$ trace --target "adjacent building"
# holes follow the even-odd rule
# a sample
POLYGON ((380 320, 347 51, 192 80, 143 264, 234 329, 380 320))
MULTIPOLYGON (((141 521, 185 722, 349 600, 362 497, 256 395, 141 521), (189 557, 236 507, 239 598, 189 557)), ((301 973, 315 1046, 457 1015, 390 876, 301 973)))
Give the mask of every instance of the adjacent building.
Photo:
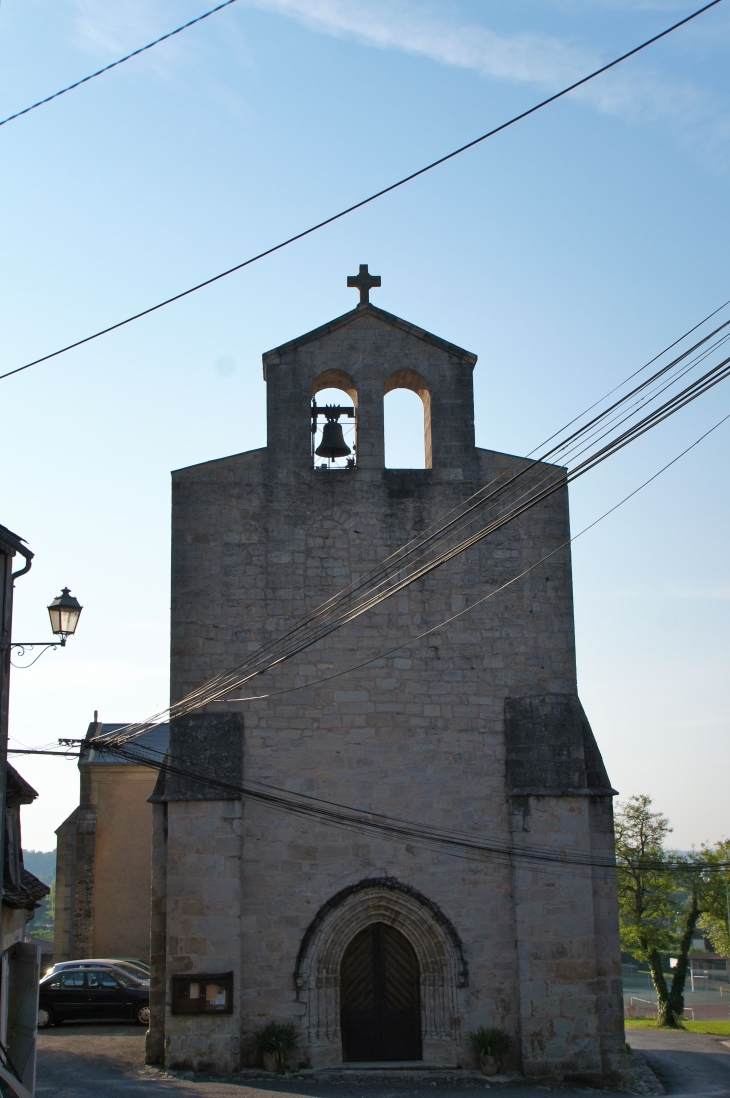
POLYGON ((33 554, 22 538, 0 525, 0 849, 3 853, 2 894, 2 952, 0 956, 0 1088, 3 1092, 32 1094, 35 1086, 36 1032, 40 952, 37 946, 26 940, 26 927, 40 901, 51 889, 24 868, 23 861, 20 820, 20 805, 32 803, 38 794, 7 761, 14 581, 30 570, 33 554), (24 565, 14 570, 17 556, 24 558, 24 565))
MULTIPOLYGON (((93 741, 96 736, 120 728, 120 724, 101 723, 96 718, 89 726, 79 760, 80 784, 80 804, 57 830, 56 910, 54 936, 54 961, 88 957, 137 958, 149 963, 150 947, 151 848, 152 810, 148 801, 156 783, 157 771, 139 762, 95 750, 93 741)), ((135 753, 158 766, 167 748, 167 725, 163 725, 135 741, 135 753)))

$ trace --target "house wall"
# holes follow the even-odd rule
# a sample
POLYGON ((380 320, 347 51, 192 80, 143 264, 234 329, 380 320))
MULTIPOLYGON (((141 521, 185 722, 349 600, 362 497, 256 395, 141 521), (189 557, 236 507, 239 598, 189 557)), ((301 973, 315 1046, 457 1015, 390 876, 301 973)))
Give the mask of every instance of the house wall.
POLYGON ((135 957, 149 963, 150 949, 150 905, 152 838, 152 806, 147 802, 154 788, 156 774, 148 768, 131 765, 106 765, 95 763, 81 765, 81 804, 56 831, 58 839, 54 960, 58 962, 83 957, 135 957))
POLYGON ((90 767, 92 782, 92 801, 96 806, 95 892, 94 901, 93 955, 100 957, 134 957, 150 963, 150 906, 152 839, 152 806, 147 802, 154 789, 156 773, 148 768, 126 765, 106 766, 95 764, 90 767))

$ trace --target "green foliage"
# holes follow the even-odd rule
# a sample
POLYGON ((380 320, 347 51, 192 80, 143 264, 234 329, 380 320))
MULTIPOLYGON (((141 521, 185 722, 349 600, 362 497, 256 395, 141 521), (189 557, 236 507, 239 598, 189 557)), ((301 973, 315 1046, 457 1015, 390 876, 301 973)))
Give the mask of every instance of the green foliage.
POLYGON ((511 1041, 509 1035, 502 1029, 498 1027, 486 1027, 482 1026, 468 1034, 470 1043, 474 1051, 480 1056, 490 1055, 500 1060, 509 1049, 511 1041))
MULTIPOLYGON (((716 952, 725 957, 730 957, 730 914, 728 910, 730 897, 730 871, 725 869, 721 872, 712 873, 710 880, 703 890, 703 912, 698 921, 698 925, 709 938, 716 952)), ((730 840, 725 840, 710 847, 702 846, 701 856, 709 865, 730 862, 730 840)))
POLYGON ((615 830, 621 947, 637 959, 648 963, 657 995, 658 1021, 661 1026, 680 1027, 684 1009, 684 986, 689 963, 688 956, 695 929, 706 908, 705 902, 708 886, 702 882, 700 871, 707 859, 704 851, 690 859, 665 851, 664 842, 671 829, 665 816, 651 811, 652 800, 646 795, 630 797, 628 801, 616 807, 615 830), (669 986, 662 970, 662 954, 671 953, 678 959, 669 986), (668 868, 670 862, 686 864, 686 871, 668 868))
POLYGON ((54 937, 56 884, 54 879, 51 885, 51 893, 41 901, 41 905, 35 912, 32 920, 28 925, 28 932, 41 940, 53 941, 54 937))
POLYGON ((672 900, 677 881, 660 867, 667 858, 663 843, 671 829, 665 816, 650 811, 651 800, 647 795, 630 797, 626 803, 617 805, 615 820, 616 853, 618 864, 618 888, 621 941, 622 948, 641 961, 648 961, 651 951, 668 952, 674 947, 674 936, 671 931, 671 918, 677 909, 672 900))
POLYGON ((55 881, 56 875, 57 850, 44 852, 31 849, 23 849, 23 860, 25 868, 45 883, 49 885, 55 881))
POLYGON ((256 1052, 261 1056, 263 1053, 274 1054, 278 1070, 284 1070, 287 1055, 295 1050, 298 1046, 299 1039, 296 1027, 293 1023, 281 1023, 274 1021, 254 1030, 254 1040, 256 1052))

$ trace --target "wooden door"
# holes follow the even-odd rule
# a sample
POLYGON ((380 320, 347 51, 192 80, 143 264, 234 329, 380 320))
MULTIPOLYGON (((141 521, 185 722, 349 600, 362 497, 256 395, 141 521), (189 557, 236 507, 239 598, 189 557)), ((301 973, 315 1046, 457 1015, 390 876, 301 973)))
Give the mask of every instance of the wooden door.
POLYGON ((420 976, 417 958, 411 945, 401 933, 384 923, 375 923, 360 932, 346 949, 341 968, 341 1022, 344 1060, 349 1062, 422 1060, 420 1006, 420 976))

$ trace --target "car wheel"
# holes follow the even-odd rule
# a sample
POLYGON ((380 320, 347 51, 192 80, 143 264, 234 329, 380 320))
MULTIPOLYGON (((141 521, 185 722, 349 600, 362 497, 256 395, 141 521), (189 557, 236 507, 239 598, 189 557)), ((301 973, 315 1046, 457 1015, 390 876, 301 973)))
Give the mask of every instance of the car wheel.
POLYGON ((150 1016, 150 1009, 148 1003, 143 1003, 136 1009, 135 1018, 137 1024, 147 1027, 149 1026, 150 1016))
POLYGON ((54 1016, 50 1007, 41 1006, 38 1010, 37 1021, 37 1025, 38 1029, 44 1029, 54 1025, 54 1016))

